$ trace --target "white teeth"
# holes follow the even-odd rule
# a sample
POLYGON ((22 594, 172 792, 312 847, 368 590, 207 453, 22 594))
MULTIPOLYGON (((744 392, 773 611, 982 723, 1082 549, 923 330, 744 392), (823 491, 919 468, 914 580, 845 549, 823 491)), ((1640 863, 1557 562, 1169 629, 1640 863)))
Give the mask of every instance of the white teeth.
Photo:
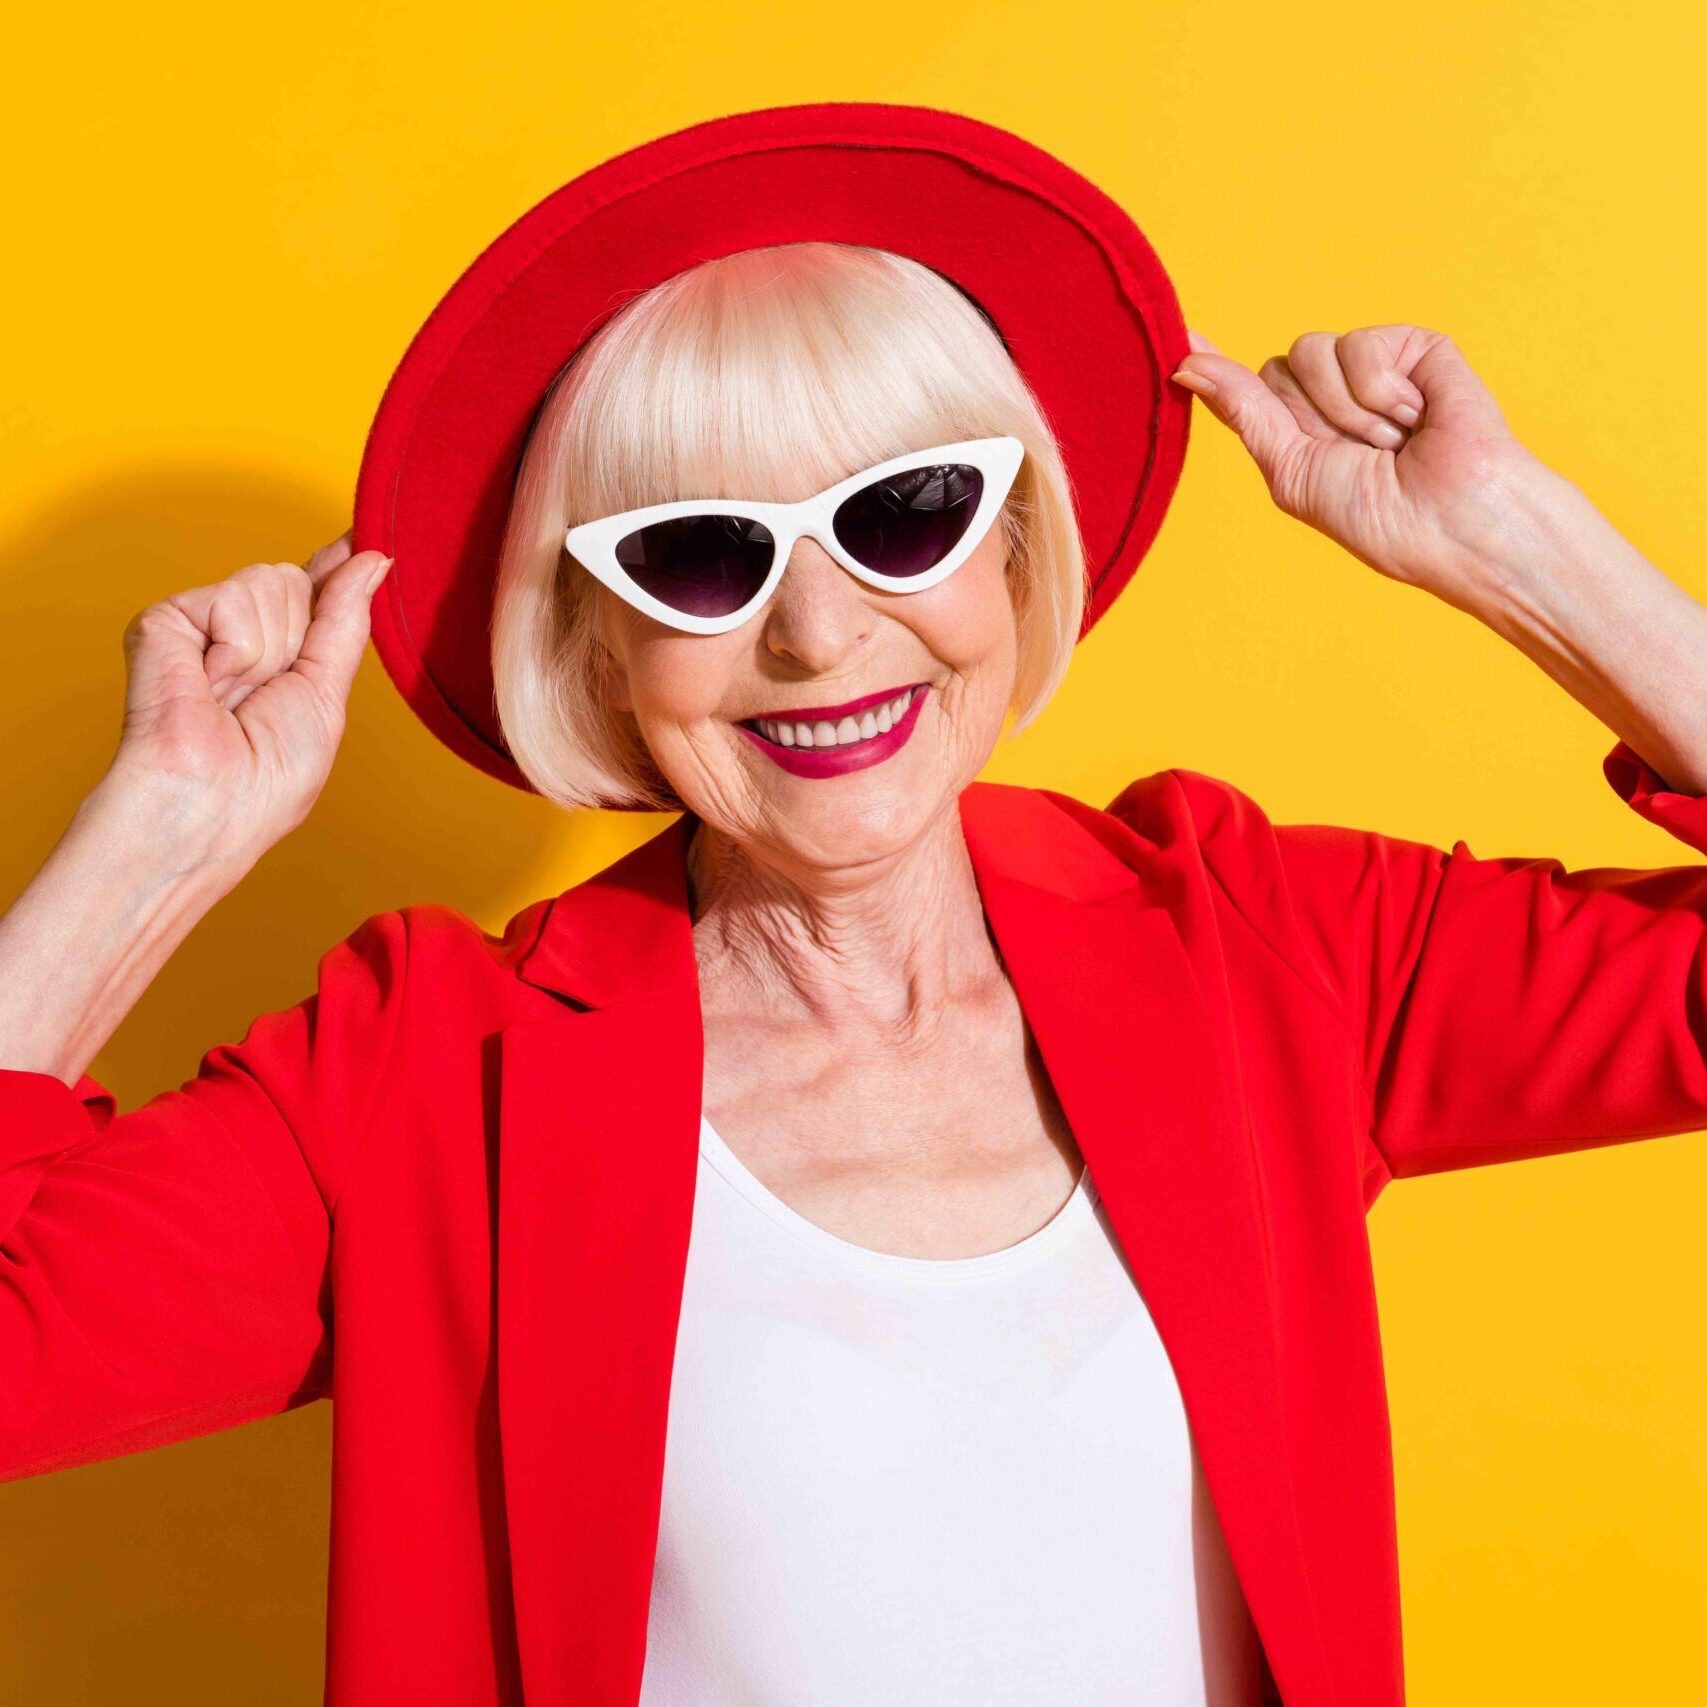
POLYGON ((847 715, 833 723, 828 720, 786 722, 769 718, 756 718, 751 721, 766 738, 782 746, 808 749, 833 747, 871 739, 890 730, 904 715, 916 694, 917 689, 908 689, 882 705, 870 708, 857 715, 847 715))

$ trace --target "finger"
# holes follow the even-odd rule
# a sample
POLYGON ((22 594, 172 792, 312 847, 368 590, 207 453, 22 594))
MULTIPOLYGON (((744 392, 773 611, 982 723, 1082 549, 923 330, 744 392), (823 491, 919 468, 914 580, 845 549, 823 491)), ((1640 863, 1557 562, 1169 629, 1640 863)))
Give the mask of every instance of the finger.
POLYGON ((1420 345, 1420 352, 1408 366, 1408 377, 1425 399, 1425 409, 1431 425, 1468 436, 1487 434, 1509 435, 1510 429, 1493 395, 1449 334, 1413 327, 1413 346, 1420 345))
POLYGON ((1344 436, 1387 450, 1399 450, 1406 442, 1406 434, 1399 425, 1361 403, 1352 391, 1338 354, 1340 338, 1332 332, 1316 331, 1300 335, 1288 350, 1286 364, 1296 382, 1302 386, 1316 410, 1344 436))
POLYGON ((1348 438, 1317 407, 1304 387, 1292 371, 1287 356, 1276 356, 1268 359, 1258 371, 1259 376, 1289 409, 1301 430, 1311 438, 1344 441, 1348 438))
POLYGON ((303 566, 308 573, 313 586, 317 587, 342 563, 348 560, 353 553, 352 546, 353 529, 348 529, 334 540, 320 547, 312 553, 303 566))
POLYGON ((229 693, 221 702, 232 711, 247 694, 263 686, 289 664, 289 584, 294 581, 307 588, 306 572, 292 563, 254 564, 240 571, 234 579, 250 588, 259 625, 259 644, 252 661, 233 678, 229 693))
POLYGON ((341 709, 349 694, 370 633, 371 598, 384 576, 374 571, 381 563, 388 568, 391 561, 375 553, 361 553, 332 572, 317 593, 309 626, 291 670, 311 681, 328 703, 341 709))
MULTIPOLYGON (((1338 339, 1337 358, 1352 396, 1366 408, 1389 417, 1410 429, 1418 425, 1427 400, 1403 370, 1414 326, 1371 326, 1354 329, 1338 339)), ((1420 351, 1411 351, 1412 360, 1420 351)))
POLYGON ((1287 456, 1304 437, 1289 408, 1263 380, 1235 360, 1219 353, 1195 352, 1177 367, 1172 378, 1198 394, 1218 419, 1236 432, 1272 487, 1287 456))
POLYGON ((352 532, 347 531, 337 539, 315 553, 307 567, 313 588, 317 592, 343 564, 359 559, 365 560, 369 573, 386 559, 386 553, 375 548, 352 554, 351 548, 352 532))
POLYGON ((306 572, 288 577, 286 581, 287 608, 286 617, 285 664, 293 662, 300 650, 311 617, 314 586, 312 577, 306 572))
POLYGON ((222 704, 261 654, 263 643, 261 616, 251 584, 234 577, 210 589, 201 623, 208 641, 202 663, 213 697, 222 704))
POLYGON ((1191 349, 1194 353, 1222 354, 1218 347, 1200 333, 1191 328, 1187 328, 1188 341, 1191 349))
POLYGON ((204 659, 208 642, 203 612, 217 589, 211 586, 168 597, 138 612, 127 625, 123 638, 129 676, 129 690, 141 700, 201 695, 209 691, 204 659))

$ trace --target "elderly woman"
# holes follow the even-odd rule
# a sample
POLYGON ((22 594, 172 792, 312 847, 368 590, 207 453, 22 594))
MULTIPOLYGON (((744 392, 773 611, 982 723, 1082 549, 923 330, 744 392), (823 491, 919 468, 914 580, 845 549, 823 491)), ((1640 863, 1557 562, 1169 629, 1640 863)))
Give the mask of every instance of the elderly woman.
MULTIPOLYGON (((109 770, 0 927, 0 1470, 16 1477, 114 1455, 336 1396, 329 1700, 777 1707, 875 1702, 1397 1705, 1403 1700, 1391 1462, 1364 1212, 1388 1179, 1707 1125, 1698 1007, 1707 887, 1703 867, 1576 871, 1341 828, 1277 825, 1233 785, 1179 768, 1139 778, 1104 811, 1056 793, 975 782, 1005 727, 1043 709, 1085 624, 1088 570, 1063 448, 1000 329, 942 270, 879 245, 808 239, 728 247, 626 300, 543 395, 506 509, 488 660, 505 747, 529 786, 559 805, 678 806, 673 823, 591 881, 528 906, 496 937, 443 906, 375 915, 321 959, 315 994, 208 1053, 195 1080, 121 1116, 87 1065, 193 922, 306 814, 330 767, 387 555, 337 544, 163 599, 132 621, 125 730, 109 770)), ((1707 613, 1627 545, 1576 488, 1523 450, 1451 338, 1414 326, 1309 334, 1254 374, 1197 337, 1171 372, 1240 436, 1282 510, 1511 639, 1621 736, 1606 771, 1622 798, 1698 852, 1707 847, 1707 714, 1694 691, 1707 613)))

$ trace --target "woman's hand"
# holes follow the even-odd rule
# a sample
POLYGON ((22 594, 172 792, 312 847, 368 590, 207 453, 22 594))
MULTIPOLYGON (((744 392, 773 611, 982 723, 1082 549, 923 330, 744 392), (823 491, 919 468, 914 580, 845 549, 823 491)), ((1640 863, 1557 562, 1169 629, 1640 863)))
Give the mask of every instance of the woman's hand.
POLYGON ((370 601, 391 561, 372 551, 353 556, 348 531, 300 566, 290 563, 253 563, 220 582, 173 594, 135 615, 124 634, 128 676, 123 733, 103 788, 155 804, 171 819, 182 859, 241 871, 303 820, 323 787, 343 733, 347 698, 369 635, 370 601))
POLYGON ((1448 335, 1409 324, 1366 326, 1346 333, 1308 332, 1253 373, 1195 332, 1189 334, 1193 352, 1173 374, 1237 434, 1263 475, 1278 508, 1324 533, 1365 563, 1392 578, 1431 591, 1463 609, 1477 609, 1484 600, 1483 585, 1511 556, 1537 510, 1557 507, 1562 479, 1515 440, 1490 392, 1448 335))

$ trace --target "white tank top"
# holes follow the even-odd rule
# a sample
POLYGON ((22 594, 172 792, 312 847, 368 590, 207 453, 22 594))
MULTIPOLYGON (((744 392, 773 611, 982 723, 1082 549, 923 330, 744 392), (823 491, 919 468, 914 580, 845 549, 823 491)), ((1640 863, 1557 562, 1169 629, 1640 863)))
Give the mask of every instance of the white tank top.
POLYGON ((703 1121, 697 1187, 669 1405, 661 1519, 640 1707, 1039 1707, 1244 1707, 1259 1700, 1260 1654, 1220 1538, 1170 1365, 1086 1171, 1062 1210, 1028 1239, 990 1254, 944 1261, 879 1253, 835 1237, 776 1198, 703 1121))

